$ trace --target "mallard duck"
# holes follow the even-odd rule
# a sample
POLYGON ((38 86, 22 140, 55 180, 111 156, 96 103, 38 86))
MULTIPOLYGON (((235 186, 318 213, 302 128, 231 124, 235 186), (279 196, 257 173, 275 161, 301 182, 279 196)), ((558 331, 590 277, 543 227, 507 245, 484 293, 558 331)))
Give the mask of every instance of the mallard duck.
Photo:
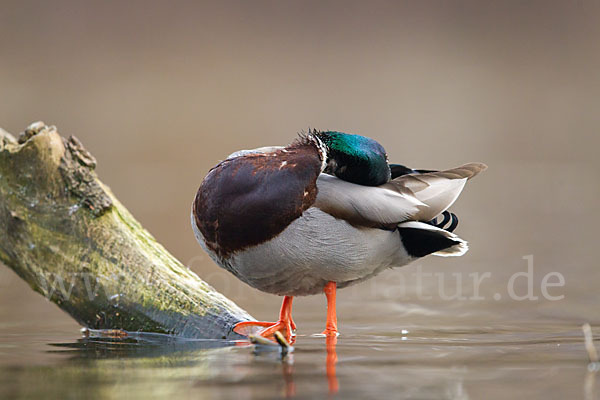
POLYGON ((241 322, 234 327, 235 332, 244 335, 257 331, 261 336, 269 337, 279 330, 291 339, 296 327, 291 314, 293 297, 325 293, 327 300, 327 322, 323 334, 330 336, 338 333, 335 307, 336 290, 364 281, 389 268, 399 267, 430 254, 440 256, 461 256, 468 250, 467 243, 452 232, 458 221, 456 216, 446 211, 456 200, 468 180, 487 168, 483 163, 470 163, 446 171, 416 170, 397 164, 389 164, 386 151, 377 141, 363 136, 339 132, 310 130, 286 147, 266 147, 235 152, 211 169, 200 185, 192 206, 191 221, 198 242, 216 263, 250 286, 267 293, 284 296, 278 322, 241 322))

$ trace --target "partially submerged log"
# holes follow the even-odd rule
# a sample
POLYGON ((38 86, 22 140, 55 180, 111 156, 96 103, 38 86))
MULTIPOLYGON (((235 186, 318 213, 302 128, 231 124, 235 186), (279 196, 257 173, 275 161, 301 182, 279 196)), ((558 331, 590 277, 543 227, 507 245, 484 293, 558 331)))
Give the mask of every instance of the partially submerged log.
POLYGON ((0 260, 12 269, 34 289, 56 304, 84 326, 93 329, 113 329, 171 334, 191 338, 235 338, 232 328, 236 322, 253 319, 247 313, 208 285, 171 255, 140 225, 94 173, 96 161, 75 137, 63 139, 54 128, 39 122, 31 125, 17 139, 0 129, 0 260))

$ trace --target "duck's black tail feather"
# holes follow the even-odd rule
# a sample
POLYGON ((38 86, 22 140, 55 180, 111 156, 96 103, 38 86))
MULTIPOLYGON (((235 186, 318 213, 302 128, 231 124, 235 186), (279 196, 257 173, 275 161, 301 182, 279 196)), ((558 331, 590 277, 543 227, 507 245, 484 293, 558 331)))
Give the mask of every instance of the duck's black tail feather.
POLYGON ((460 256, 466 253, 468 249, 467 243, 454 234, 448 231, 427 223, 411 221, 398 224, 398 231, 403 244, 408 254, 413 257, 418 258, 431 254, 439 256, 460 256))

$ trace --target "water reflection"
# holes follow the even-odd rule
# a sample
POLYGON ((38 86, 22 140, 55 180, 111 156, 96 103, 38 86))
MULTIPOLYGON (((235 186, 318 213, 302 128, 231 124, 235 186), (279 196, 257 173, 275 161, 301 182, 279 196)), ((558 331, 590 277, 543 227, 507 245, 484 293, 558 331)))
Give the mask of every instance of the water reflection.
POLYGON ((326 350, 327 354, 326 361, 326 373, 328 381, 329 393, 334 394, 339 391, 339 383, 336 374, 336 365, 338 360, 336 348, 338 339, 337 336, 326 336, 326 350))
MULTIPOLYGON (((187 340, 159 334, 131 334, 127 337, 118 335, 105 335, 98 332, 89 337, 84 337, 74 342, 49 344, 54 348, 48 353, 56 353, 68 356, 67 363, 63 370, 70 370, 69 374, 74 372, 70 367, 77 366, 78 380, 84 382, 94 380, 110 382, 117 387, 123 382, 133 383, 146 379, 170 382, 180 380, 193 380, 196 385, 203 386, 207 385, 236 384, 242 387, 250 384, 254 386, 268 388, 278 384, 275 372, 271 367, 279 364, 280 375, 283 385, 282 396, 286 398, 296 397, 298 393, 296 379, 296 374, 306 384, 307 370, 304 364, 297 373, 294 363, 294 353, 285 351, 278 345, 253 344, 244 340, 233 341, 221 340, 187 340)), ((336 375, 337 353, 336 349, 338 338, 334 336, 328 336, 316 339, 325 343, 324 366, 319 374, 326 380, 328 395, 335 395, 341 389, 336 375)), ((311 379, 314 383, 314 372, 322 369, 317 368, 310 371, 311 379)))
MULTIPOLYGON (((504 398, 519 394, 527 398, 574 397, 594 398, 597 393, 599 375, 589 369, 580 328, 550 326, 522 329, 512 326, 484 330, 480 328, 428 329, 413 327, 404 332, 391 329, 371 330, 367 335, 362 328, 345 328, 343 337, 298 336, 293 353, 283 354, 277 346, 254 346, 245 341, 183 340, 162 335, 124 338, 89 337, 68 343, 52 344, 51 349, 37 355, 36 359, 43 359, 45 354, 53 356, 50 366, 38 365, 0 367, 0 398, 67 397, 104 398, 195 397, 250 399, 259 398, 376 398, 380 397, 461 399, 474 398, 504 398), (545 382, 540 385, 531 382, 545 382)), ((4 340, 0 351, 18 353, 19 348, 4 340)), ((43 340, 39 338, 26 343, 43 340)))
MULTIPOLYGON (((294 378, 294 361, 293 346, 288 350, 275 344, 268 345, 254 344, 245 340, 230 341, 226 340, 188 340, 160 334, 130 333, 126 336, 118 334, 96 331, 92 337, 85 337, 73 343, 56 343, 50 345, 61 349, 53 351, 72 354, 71 360, 134 359, 144 358, 144 363, 159 364, 168 364, 169 368, 181 366, 190 367, 196 362, 200 364, 209 364, 218 357, 227 356, 225 352, 231 347, 240 348, 251 348, 255 363, 281 363, 281 371, 285 388, 284 393, 286 398, 295 397, 297 393, 294 378)), ((336 365, 338 360, 336 347, 338 340, 337 336, 325 336, 325 375, 328 385, 328 393, 332 395, 339 392, 339 382, 336 375, 336 365)), ((203 375, 204 371, 214 369, 217 363, 213 365, 204 365, 208 368, 201 369, 198 364, 188 373, 199 380, 215 377, 203 375)), ((130 367, 139 364, 129 360, 130 367)), ((297 337, 293 336, 291 344, 295 343, 297 337)))

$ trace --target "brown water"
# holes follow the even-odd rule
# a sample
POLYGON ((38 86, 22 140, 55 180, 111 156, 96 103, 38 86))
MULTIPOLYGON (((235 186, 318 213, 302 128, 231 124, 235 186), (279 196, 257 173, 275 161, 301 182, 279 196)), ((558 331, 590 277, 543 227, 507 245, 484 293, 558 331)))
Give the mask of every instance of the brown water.
POLYGON ((455 259, 430 258, 339 292, 338 311, 341 333, 334 354, 322 339, 310 335, 323 329, 325 314, 324 296, 296 299, 294 316, 300 330, 293 354, 282 361, 278 353, 221 343, 148 341, 117 343, 81 339, 78 326, 69 317, 29 289, 13 272, 0 265, 0 398, 58 397, 77 398, 167 397, 276 398, 294 394, 298 398, 327 397, 337 388, 340 397, 466 398, 599 398, 598 373, 590 372, 580 326, 588 321, 600 335, 597 246, 599 184, 600 10, 595 2, 432 2, 318 3, 191 3, 105 2, 93 6, 67 1, 2 3, 0 15, 0 126, 16 134, 34 119, 57 125, 63 135, 77 135, 98 160, 98 173, 127 207, 170 251, 207 281, 259 319, 274 319, 281 299, 249 289, 212 263, 195 242, 189 226, 189 206, 201 179, 210 167, 233 150, 291 142, 296 132, 311 127, 361 133, 383 142, 392 161, 423 168, 446 168, 470 161, 485 161, 491 168, 469 183, 453 210, 462 220, 457 232, 471 244, 468 255, 455 259))

